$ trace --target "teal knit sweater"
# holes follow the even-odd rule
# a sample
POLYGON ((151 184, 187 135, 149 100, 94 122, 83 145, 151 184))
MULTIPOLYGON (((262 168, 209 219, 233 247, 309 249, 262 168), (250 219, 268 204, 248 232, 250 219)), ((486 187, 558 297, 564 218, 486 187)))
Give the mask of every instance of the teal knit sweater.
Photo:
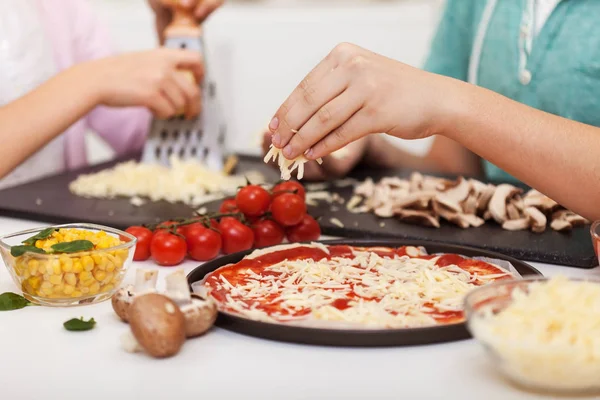
MULTIPOLYGON (((600 0, 563 0, 554 10, 538 35, 534 37, 526 66, 529 76, 523 80, 523 66, 519 63, 522 59, 519 44, 523 15, 528 0, 497 0, 482 43, 477 74, 477 84, 520 102, 544 111, 595 126, 600 126, 600 0)), ((447 0, 446 8, 431 47, 431 52, 425 66, 428 71, 467 81, 472 49, 480 28, 488 0, 447 0)), ((486 174, 489 179, 509 181, 515 179, 494 165, 486 161, 484 165, 486 174)))

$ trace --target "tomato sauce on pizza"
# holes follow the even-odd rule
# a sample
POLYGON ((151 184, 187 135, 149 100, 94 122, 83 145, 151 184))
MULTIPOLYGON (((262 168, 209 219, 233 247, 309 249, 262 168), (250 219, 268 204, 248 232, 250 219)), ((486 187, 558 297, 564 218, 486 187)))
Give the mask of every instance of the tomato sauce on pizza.
POLYGON ((454 254, 429 255, 424 249, 410 246, 397 248, 379 247, 357 247, 315 243, 308 245, 304 244, 282 245, 255 251, 237 263, 222 267, 206 276, 203 283, 205 293, 217 302, 220 311, 261 321, 319 327, 346 328, 408 328, 451 324, 465 321, 462 303, 465 294, 476 287, 495 281, 514 277, 511 272, 489 262, 454 254))

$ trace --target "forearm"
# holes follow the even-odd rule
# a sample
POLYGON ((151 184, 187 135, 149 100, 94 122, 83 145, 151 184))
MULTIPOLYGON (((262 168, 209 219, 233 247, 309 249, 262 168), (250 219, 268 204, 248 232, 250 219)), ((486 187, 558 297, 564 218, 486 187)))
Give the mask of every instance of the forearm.
POLYGON ((92 95, 91 84, 85 71, 84 67, 75 67, 56 76, 45 83, 35 90, 13 102, 0 108, 0 137, 2 141, 0 148, 0 177, 4 177, 13 169, 92 109, 96 101, 92 95))
POLYGON ((564 206, 592 220, 600 219, 600 164, 600 129, 540 111, 509 99, 488 90, 463 83, 456 82, 458 97, 450 99, 454 103, 442 119, 443 124, 441 133, 465 146, 475 153, 486 159, 527 184, 539 190, 564 206))

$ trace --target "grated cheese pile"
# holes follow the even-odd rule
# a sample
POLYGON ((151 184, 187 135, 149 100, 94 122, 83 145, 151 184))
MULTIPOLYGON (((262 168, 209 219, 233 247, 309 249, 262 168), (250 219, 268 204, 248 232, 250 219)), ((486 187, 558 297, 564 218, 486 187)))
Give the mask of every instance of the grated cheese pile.
MULTIPOLYGON (((436 311, 426 304, 434 304, 439 312, 463 310, 463 298, 470 290, 511 273, 507 272, 484 276, 473 275, 455 265, 441 267, 434 265, 438 257, 428 260, 405 256, 392 258, 382 257, 373 252, 354 249, 355 259, 334 257, 330 260, 287 260, 265 268, 263 274, 258 274, 249 269, 243 273, 244 278, 235 287, 221 274, 216 290, 228 289, 227 300, 225 308, 252 319, 269 322, 289 323, 306 326, 336 328, 398 328, 431 326, 437 323, 432 314, 436 311), (261 299, 278 293, 271 303, 280 303, 283 309, 292 313, 302 310, 312 310, 307 316, 297 316, 276 312, 270 315, 258 307, 261 299), (349 308, 341 310, 331 304, 337 300, 343 301, 353 290, 359 297, 348 303, 349 308)), ((422 254, 420 249, 411 248, 413 253, 422 254)))
POLYGON ((600 284, 594 282, 572 281, 560 276, 545 282, 534 282, 529 285, 528 293, 516 288, 512 294, 513 302, 502 311, 494 315, 490 308, 484 309, 481 316, 475 316, 471 323, 471 328, 475 336, 493 349, 504 360, 501 364, 505 373, 522 384, 548 389, 577 390, 600 386, 600 284))
POLYGON ((93 198, 99 198, 130 197, 133 205, 140 205, 144 203, 140 197, 145 197, 153 201, 165 200, 172 203, 181 202, 194 207, 211 200, 222 197, 227 194, 235 193, 236 189, 246 183, 246 176, 254 184, 264 183, 264 176, 257 172, 250 171, 243 176, 239 175, 229 175, 211 170, 196 160, 182 160, 173 156, 170 160, 170 167, 156 164, 147 164, 131 161, 118 164, 112 168, 95 173, 81 175, 69 185, 71 193, 79 196, 93 198))
MULTIPOLYGON (((281 180, 287 180, 291 179, 291 175, 294 170, 298 169, 297 179, 300 180, 303 178, 304 170, 304 164, 309 161, 304 155, 299 156, 292 160, 285 158, 282 152, 282 150, 276 147, 271 144, 270 148, 264 158, 264 162, 267 163, 271 161, 277 162, 281 172, 281 180)), ((322 159, 315 160, 320 164, 322 163, 322 159)))

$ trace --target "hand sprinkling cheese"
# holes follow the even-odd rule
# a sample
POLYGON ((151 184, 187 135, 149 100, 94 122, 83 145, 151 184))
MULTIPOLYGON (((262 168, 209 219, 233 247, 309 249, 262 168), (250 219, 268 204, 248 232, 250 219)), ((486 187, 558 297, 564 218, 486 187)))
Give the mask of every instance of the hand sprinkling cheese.
MULTIPOLYGON (((282 150, 272 145, 271 144, 270 149, 267 153, 264 158, 264 163, 268 163, 271 161, 277 162, 281 172, 281 180, 287 180, 291 179, 291 175, 294 170, 298 169, 298 174, 297 176, 298 180, 302 180, 304 173, 304 164, 309 161, 304 155, 299 156, 292 160, 285 158, 282 152, 282 150)), ((316 160, 320 165, 322 162, 322 158, 316 160)))

